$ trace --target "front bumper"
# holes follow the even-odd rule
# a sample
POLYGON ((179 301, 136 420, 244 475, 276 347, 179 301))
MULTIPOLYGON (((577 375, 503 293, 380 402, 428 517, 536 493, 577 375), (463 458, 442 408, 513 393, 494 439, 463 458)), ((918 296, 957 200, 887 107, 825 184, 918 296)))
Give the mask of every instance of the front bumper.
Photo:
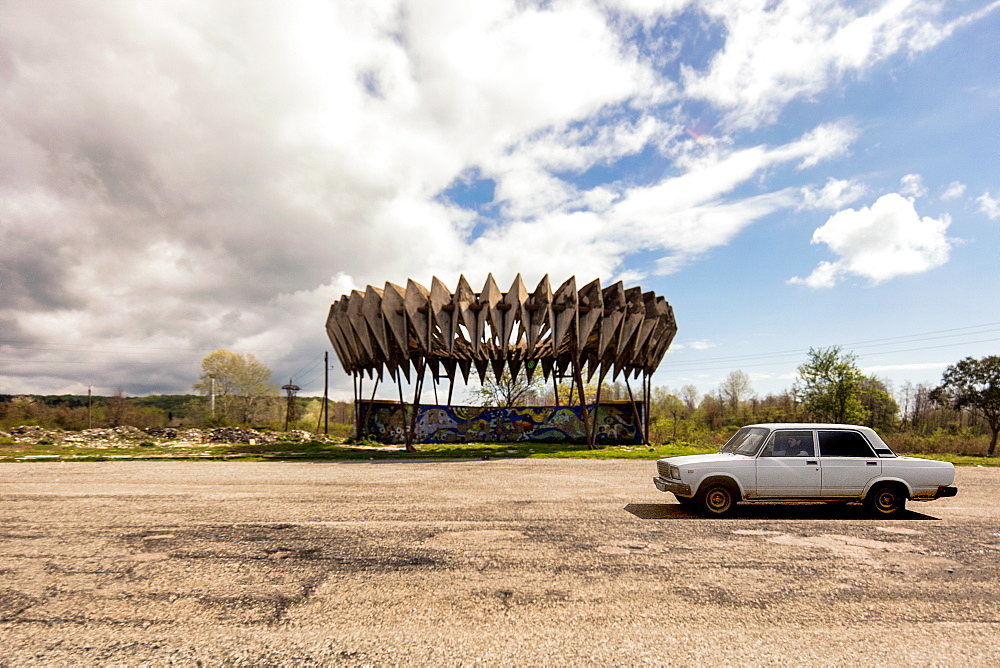
POLYGON ((653 478, 654 484, 659 491, 666 492, 670 492, 683 496, 690 497, 692 493, 689 485, 685 484, 658 476, 653 478))

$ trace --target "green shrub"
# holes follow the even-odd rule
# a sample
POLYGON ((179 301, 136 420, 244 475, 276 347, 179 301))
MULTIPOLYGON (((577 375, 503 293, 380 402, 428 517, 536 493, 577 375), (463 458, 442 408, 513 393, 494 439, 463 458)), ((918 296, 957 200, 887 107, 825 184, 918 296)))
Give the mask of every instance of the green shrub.
POLYGON ((349 437, 344 442, 345 445, 351 445, 365 447, 382 447, 384 444, 368 435, 364 435, 360 437, 349 437))

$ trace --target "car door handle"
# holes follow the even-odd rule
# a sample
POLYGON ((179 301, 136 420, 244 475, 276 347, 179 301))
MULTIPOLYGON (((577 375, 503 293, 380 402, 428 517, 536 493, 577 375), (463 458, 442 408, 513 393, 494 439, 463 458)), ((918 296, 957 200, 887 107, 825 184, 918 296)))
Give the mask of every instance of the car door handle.
POLYGON ((869 461, 870 462, 866 462, 867 466, 877 466, 879 462, 875 462, 869 461))
POLYGON ((814 465, 818 465, 818 460, 809 460, 805 462, 807 466, 814 465))

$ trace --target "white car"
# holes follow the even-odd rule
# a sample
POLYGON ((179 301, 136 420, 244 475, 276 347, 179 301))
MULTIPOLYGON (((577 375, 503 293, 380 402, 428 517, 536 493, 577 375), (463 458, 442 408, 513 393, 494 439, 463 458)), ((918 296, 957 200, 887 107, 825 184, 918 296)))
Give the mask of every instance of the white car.
POLYGON ((682 505, 696 508, 707 516, 721 517, 732 513, 738 501, 802 501, 863 502, 875 516, 895 517, 904 511, 906 500, 925 501, 957 495, 952 463, 895 455, 873 429, 861 426, 836 424, 774 423, 749 425, 739 430, 718 453, 671 457, 658 460, 654 483, 659 491, 672 492, 682 505))

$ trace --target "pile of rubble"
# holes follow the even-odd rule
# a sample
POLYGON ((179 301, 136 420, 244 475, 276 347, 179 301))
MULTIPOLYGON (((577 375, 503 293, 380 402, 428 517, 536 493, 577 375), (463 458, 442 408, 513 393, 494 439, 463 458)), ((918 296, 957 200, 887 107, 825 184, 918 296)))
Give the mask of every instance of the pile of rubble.
POLYGON ((241 443, 252 444, 267 443, 273 440, 262 433, 252 429, 232 427, 226 427, 224 428, 219 428, 208 431, 205 436, 209 442, 216 443, 241 443))
POLYGON ((168 427, 143 430, 130 426, 90 429, 78 431, 48 430, 38 426, 18 426, 11 429, 9 433, 0 431, 0 438, 6 438, 18 443, 75 444, 111 444, 122 445, 154 439, 158 441, 176 441, 188 443, 225 443, 268 444, 280 442, 303 442, 313 440, 323 440, 323 436, 299 430, 279 432, 232 427, 226 427, 207 430, 193 428, 183 429, 168 427))

